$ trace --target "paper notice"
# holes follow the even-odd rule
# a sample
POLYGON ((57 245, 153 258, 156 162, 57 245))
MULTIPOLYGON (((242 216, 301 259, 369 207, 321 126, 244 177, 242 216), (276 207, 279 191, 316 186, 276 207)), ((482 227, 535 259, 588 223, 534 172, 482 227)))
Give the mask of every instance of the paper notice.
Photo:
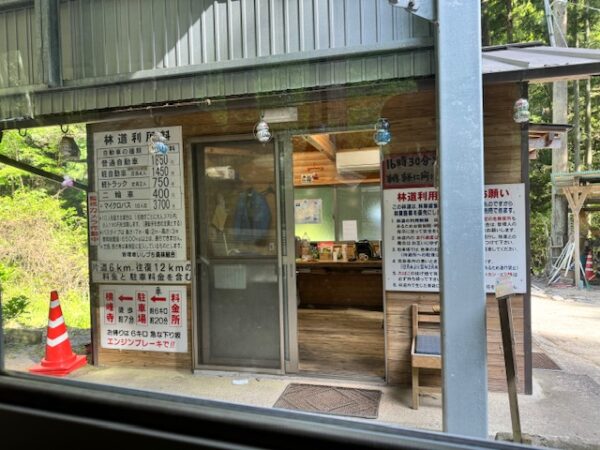
POLYGON ((357 224, 357 220, 343 220, 343 228, 342 232, 343 240, 348 241, 358 241, 357 224))

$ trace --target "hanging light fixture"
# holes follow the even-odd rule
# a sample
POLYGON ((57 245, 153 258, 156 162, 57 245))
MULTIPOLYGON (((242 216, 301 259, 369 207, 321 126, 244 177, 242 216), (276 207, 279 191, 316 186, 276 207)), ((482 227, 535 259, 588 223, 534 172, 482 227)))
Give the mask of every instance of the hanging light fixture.
POLYGON ((390 130, 390 125, 388 120, 384 118, 379 118, 375 125, 375 132, 373 136, 374 142, 379 146, 387 145, 391 140, 392 136, 390 130))
POLYGON ((529 121, 530 114, 529 111, 529 105, 528 100, 523 98, 519 98, 514 104, 513 113, 513 118, 516 123, 524 123, 529 121))
POLYGON ((150 150, 153 153, 165 154, 168 152, 169 148, 167 144, 167 140, 161 132, 155 131, 152 135, 149 140, 149 144, 150 150))
POLYGON ((269 142, 272 138, 272 134, 269 129, 269 125, 261 115, 261 120, 255 125, 254 130, 254 136, 260 143, 265 144, 269 142))
POLYGON ((68 125, 65 130, 61 124, 61 130, 63 134, 58 146, 60 154, 61 154, 63 161, 76 161, 80 159, 80 155, 81 153, 80 149, 72 136, 68 135, 69 130, 68 125))

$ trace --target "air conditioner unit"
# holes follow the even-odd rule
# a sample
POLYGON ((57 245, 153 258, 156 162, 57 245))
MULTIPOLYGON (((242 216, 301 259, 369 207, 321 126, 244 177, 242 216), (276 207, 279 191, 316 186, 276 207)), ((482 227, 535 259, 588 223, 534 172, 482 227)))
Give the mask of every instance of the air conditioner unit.
POLYGON ((380 169, 380 152, 379 148, 373 148, 354 151, 338 151, 336 154, 336 165, 338 173, 361 172, 378 172, 380 169))

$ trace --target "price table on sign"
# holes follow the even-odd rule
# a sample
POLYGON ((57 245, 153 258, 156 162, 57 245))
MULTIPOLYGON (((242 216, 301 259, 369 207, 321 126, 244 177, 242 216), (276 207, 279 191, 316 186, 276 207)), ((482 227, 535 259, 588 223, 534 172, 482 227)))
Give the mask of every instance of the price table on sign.
POLYGON ((99 283, 137 283, 142 282, 191 283, 190 261, 186 259, 186 237, 182 146, 181 127, 155 128, 109 131, 94 133, 95 191, 89 194, 91 208, 95 212, 90 217, 90 244, 98 249, 92 265, 92 281, 99 283), (167 151, 162 153, 156 151, 152 141, 157 135, 164 139, 167 151))
POLYGON ((107 261, 150 259, 185 260, 185 221, 181 127, 166 127, 161 129, 144 129, 111 131, 94 133, 95 171, 95 185, 98 209, 98 260, 107 261), (167 141, 168 151, 164 154, 154 152, 151 139, 155 133, 160 133, 167 141))

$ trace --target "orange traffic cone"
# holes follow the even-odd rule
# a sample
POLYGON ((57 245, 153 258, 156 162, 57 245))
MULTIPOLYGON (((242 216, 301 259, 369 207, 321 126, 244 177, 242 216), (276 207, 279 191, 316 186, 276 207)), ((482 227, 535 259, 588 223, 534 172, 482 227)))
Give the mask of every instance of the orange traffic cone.
POLYGON ((42 359, 41 363, 29 369, 30 372, 49 375, 62 376, 66 375, 86 364, 86 357, 73 353, 69 339, 66 325, 62 314, 57 291, 52 291, 50 298, 49 322, 48 326, 45 358, 42 359))
POLYGON ((591 251, 590 251, 587 256, 586 261, 585 272, 585 276, 588 281, 590 281, 594 279, 596 275, 595 274, 593 268, 592 255, 591 251))

